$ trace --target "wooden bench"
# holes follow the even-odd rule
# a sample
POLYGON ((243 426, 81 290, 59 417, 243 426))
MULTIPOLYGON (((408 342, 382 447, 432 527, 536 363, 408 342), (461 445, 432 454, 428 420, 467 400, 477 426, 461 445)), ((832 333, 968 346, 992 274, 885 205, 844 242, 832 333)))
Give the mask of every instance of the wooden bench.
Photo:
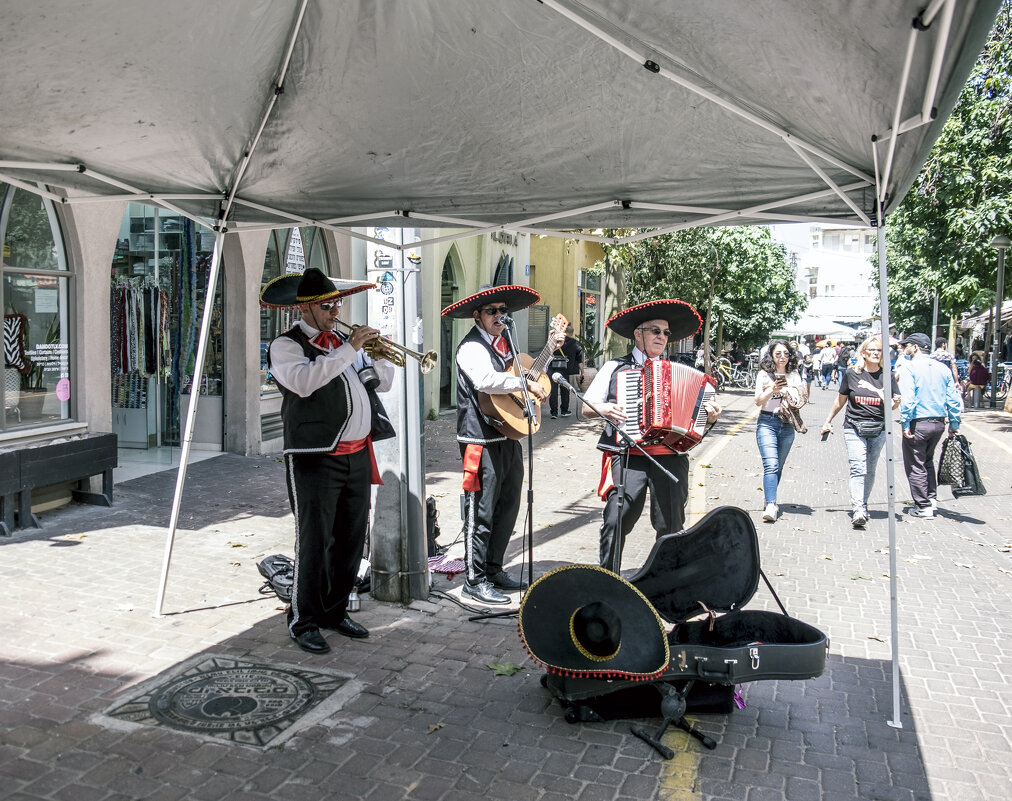
POLYGON ((69 482, 77 482, 77 489, 72 491, 74 501, 111 507, 113 496, 113 468, 118 467, 117 438, 115 434, 88 434, 71 440, 21 448, 4 453, 0 460, 0 533, 9 534, 14 527, 13 514, 13 492, 19 493, 17 528, 40 527, 39 520, 31 513, 32 491, 37 488, 69 482), (103 475, 102 492, 90 492, 89 477, 99 474, 103 475))
POLYGON ((14 499, 20 488, 20 452, 15 450, 0 449, 0 536, 10 536, 14 528, 14 499))

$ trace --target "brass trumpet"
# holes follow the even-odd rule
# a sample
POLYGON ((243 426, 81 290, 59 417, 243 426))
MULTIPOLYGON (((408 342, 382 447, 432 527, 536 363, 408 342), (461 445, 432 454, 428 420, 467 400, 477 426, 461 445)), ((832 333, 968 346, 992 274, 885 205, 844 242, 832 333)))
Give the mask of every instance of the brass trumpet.
MULTIPOLYGON (((438 360, 438 353, 433 349, 423 354, 412 350, 381 336, 366 343, 363 349, 372 359, 381 357, 399 367, 405 367, 407 356, 416 359, 420 365, 420 372, 425 375, 432 371, 438 360)), ((337 323, 350 333, 360 327, 338 319, 337 323)))

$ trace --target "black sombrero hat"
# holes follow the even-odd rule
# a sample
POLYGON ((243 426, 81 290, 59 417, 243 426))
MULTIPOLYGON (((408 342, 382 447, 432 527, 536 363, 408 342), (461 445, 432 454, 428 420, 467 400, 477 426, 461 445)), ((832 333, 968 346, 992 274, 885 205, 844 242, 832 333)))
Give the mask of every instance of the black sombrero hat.
POLYGON ((656 319, 664 319, 668 324, 671 331, 670 340, 677 341, 693 335, 697 332, 702 324, 702 319, 694 307, 688 303, 680 300, 666 299, 643 303, 619 312, 611 317, 605 325, 622 336, 632 339, 635 329, 645 322, 656 319))
POLYGON ((301 306, 305 304, 336 299, 376 287, 374 283, 363 281, 341 280, 331 279, 316 267, 310 267, 303 273, 291 273, 277 277, 264 286, 260 294, 260 305, 267 308, 287 308, 301 306))
POLYGON ((532 585, 521 603, 518 626, 521 638, 530 655, 550 672, 565 676, 610 679, 651 680, 658 677, 666 668, 669 660, 668 642, 663 623, 651 603, 635 586, 611 571, 593 565, 569 565, 550 571, 532 585))
POLYGON ((458 319, 468 319, 473 316, 473 312, 490 303, 500 302, 509 307, 510 312, 521 310, 537 303, 540 299, 539 293, 529 287, 518 285, 508 285, 489 288, 454 303, 442 310, 441 315, 458 319))

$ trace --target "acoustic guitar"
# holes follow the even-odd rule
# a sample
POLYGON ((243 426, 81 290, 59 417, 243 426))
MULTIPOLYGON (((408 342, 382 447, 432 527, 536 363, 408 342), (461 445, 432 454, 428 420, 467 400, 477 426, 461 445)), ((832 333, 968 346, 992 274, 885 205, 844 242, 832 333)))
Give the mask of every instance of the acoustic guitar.
MULTIPOLYGON (((525 393, 521 390, 507 394, 494 394, 478 393, 479 407, 496 430, 508 439, 519 440, 527 436, 529 419, 524 415, 525 393)), ((554 352, 564 340, 568 320, 560 313, 551 322, 548 341, 536 360, 524 353, 517 355, 506 371, 515 376, 524 375, 527 379, 540 383, 546 392, 550 391, 550 378, 545 372, 547 366, 552 360, 554 352)), ((541 404, 532 396, 535 409, 534 418, 530 421, 534 434, 539 430, 541 422, 541 404)))

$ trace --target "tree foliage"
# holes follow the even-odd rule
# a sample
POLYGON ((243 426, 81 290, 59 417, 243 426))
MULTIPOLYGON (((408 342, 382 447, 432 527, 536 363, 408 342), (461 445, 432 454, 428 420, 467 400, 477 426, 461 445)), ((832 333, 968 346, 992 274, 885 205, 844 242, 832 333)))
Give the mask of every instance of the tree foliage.
MULTIPOLYGON (((625 278, 625 307, 657 299, 672 298, 690 302, 705 319, 710 309, 712 340, 736 341, 745 347, 754 347, 766 342, 771 331, 797 318, 807 305, 807 298, 795 289, 793 270, 787 261, 784 246, 774 242, 767 227, 696 228, 657 236, 626 244, 605 246, 605 271, 619 271, 625 278)), ((605 232, 611 236, 624 237, 636 232, 623 230, 605 232)))
POLYGON ((887 223, 890 316, 901 330, 926 330, 930 324, 934 294, 938 293, 940 310, 951 317, 973 306, 986 307, 994 303, 997 253, 988 245, 995 235, 1012 233, 1012 20, 1012 0, 1004 0, 987 44, 913 187, 887 223))

